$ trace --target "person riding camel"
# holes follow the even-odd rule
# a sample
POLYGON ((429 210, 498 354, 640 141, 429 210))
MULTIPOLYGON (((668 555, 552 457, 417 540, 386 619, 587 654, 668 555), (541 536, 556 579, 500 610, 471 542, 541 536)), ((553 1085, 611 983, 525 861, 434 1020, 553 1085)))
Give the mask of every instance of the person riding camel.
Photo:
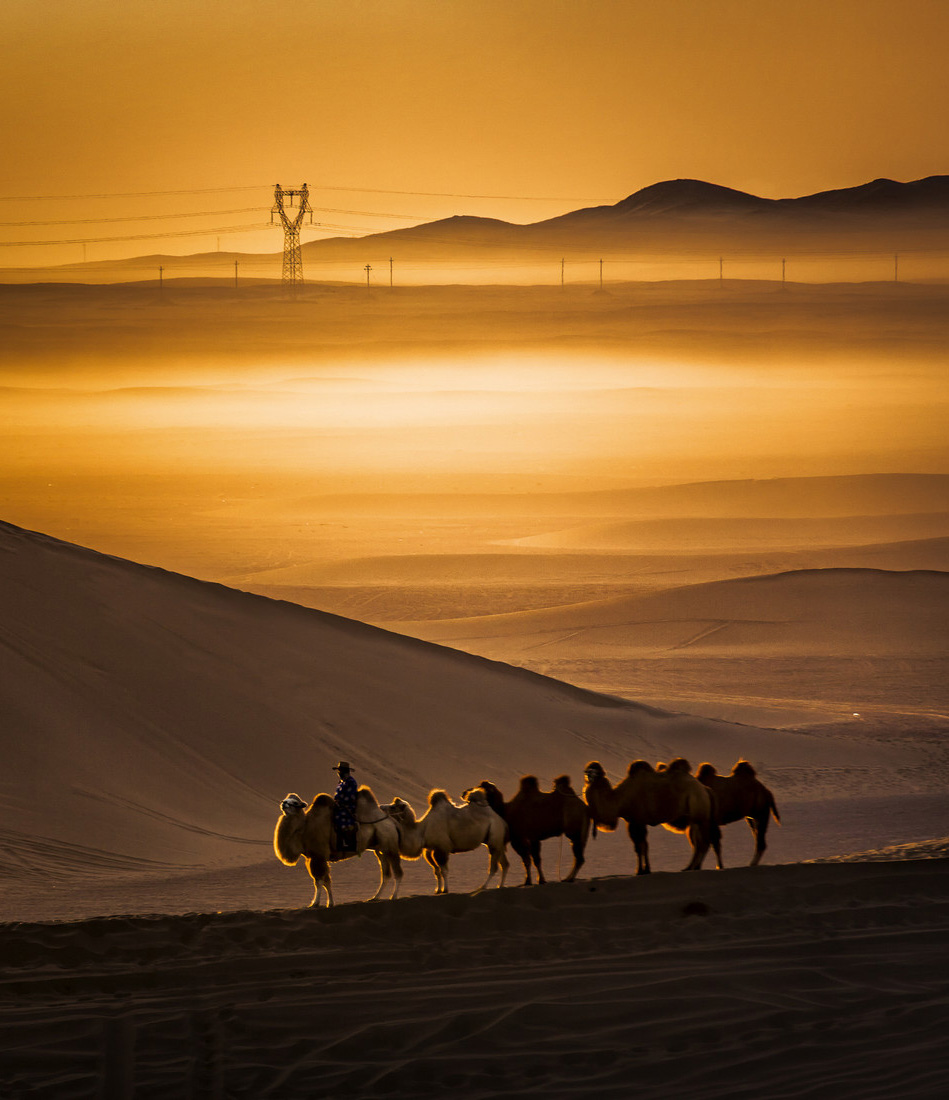
POLYGON ((357 834, 356 805, 358 785, 352 774, 350 763, 341 761, 332 768, 338 774, 339 782, 335 792, 334 824, 336 832, 336 849, 341 854, 349 854, 357 851, 357 834))

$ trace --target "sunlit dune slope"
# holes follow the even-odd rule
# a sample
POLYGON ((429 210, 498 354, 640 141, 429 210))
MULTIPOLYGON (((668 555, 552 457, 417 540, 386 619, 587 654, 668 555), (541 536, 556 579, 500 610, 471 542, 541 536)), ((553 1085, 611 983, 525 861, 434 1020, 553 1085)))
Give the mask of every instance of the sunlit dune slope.
MULTIPOLYGON (((31 875, 35 869, 79 873, 266 859, 279 799, 292 789, 308 798, 331 783, 330 765, 341 756, 355 761, 359 776, 385 800, 398 793, 419 800, 434 785, 454 792, 490 774, 507 783, 527 770, 548 778, 567 770, 579 784, 582 765, 594 755, 616 771, 636 757, 663 758, 677 752, 727 765, 740 755, 753 756, 764 770, 808 758, 810 798, 820 795, 813 768, 832 767, 851 751, 835 742, 664 713, 588 693, 543 677, 327 615, 108 557, 4 524, 0 526, 0 604, 5 608, 0 653, 0 720, 4 757, 0 820, 5 869, 31 875)), ((896 754, 882 745, 863 753, 869 762, 886 766, 896 754)))
POLYGON ((546 656, 584 653, 589 657, 688 650, 691 656, 704 653, 719 655, 943 656, 949 637, 949 573, 922 571, 893 572, 863 569, 823 569, 705 583, 572 606, 463 620, 399 624, 399 630, 511 660, 542 647, 546 656))

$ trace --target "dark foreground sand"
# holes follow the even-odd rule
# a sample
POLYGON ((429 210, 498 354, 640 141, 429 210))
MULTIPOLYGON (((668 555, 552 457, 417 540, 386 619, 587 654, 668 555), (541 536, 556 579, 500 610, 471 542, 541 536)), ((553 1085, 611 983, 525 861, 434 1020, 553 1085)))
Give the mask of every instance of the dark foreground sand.
POLYGON ((232 1097, 524 1096, 677 1098, 738 1097, 930 1098, 942 1095, 949 1062, 945 1033, 949 986, 949 859, 730 868, 723 873, 656 874, 647 879, 611 877, 524 889, 337 906, 331 911, 282 910, 104 918, 71 923, 9 924, 0 927, 0 1096, 16 1097, 232 1097))

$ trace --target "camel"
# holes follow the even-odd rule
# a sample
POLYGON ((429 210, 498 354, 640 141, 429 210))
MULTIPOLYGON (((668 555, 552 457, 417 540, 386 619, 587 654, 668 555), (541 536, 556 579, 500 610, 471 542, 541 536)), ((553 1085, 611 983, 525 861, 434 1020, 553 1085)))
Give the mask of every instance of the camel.
MULTIPOLYGON (((757 778, 755 768, 746 760, 738 760, 729 776, 719 776, 711 763, 702 763, 696 774, 697 779, 713 792, 717 826, 723 826, 743 818, 747 821, 755 840, 754 852, 749 866, 757 866, 766 849, 766 836, 771 814, 780 825, 780 818, 772 792, 757 778)), ((719 827, 711 841, 719 869, 723 867, 719 827)))
POLYGON ((510 802, 506 802, 497 786, 485 779, 475 789, 483 789, 491 806, 508 824, 511 845, 523 862, 525 870, 525 885, 532 885, 532 864, 536 868, 539 885, 546 883, 541 864, 541 840, 566 835, 571 842, 574 860, 573 865, 564 881, 573 881, 584 862, 584 852, 589 834, 590 816, 586 805, 574 792, 568 776, 562 775, 555 779, 553 791, 541 793, 537 777, 529 775, 521 778, 518 792, 510 802))
POLYGON ((490 852, 489 873, 483 884, 474 893, 483 891, 500 867, 499 887, 503 887, 509 865, 505 850, 508 834, 506 823, 490 806, 484 791, 476 788, 465 795, 465 805, 457 807, 443 790, 433 790, 428 797, 429 810, 419 820, 409 803, 398 797, 385 809, 399 826, 401 856, 412 860, 422 855, 432 868, 436 879, 436 894, 448 893, 448 863, 450 854, 471 851, 484 844, 490 852))
POLYGON ((359 854, 369 849, 375 852, 380 863, 381 879, 377 892, 370 900, 378 900, 389 878, 394 881, 390 899, 397 898, 403 875, 398 844, 398 831, 395 823, 381 809, 369 787, 359 787, 356 806, 357 828, 357 847, 355 852, 339 853, 335 850, 334 799, 328 794, 318 794, 309 807, 297 794, 290 794, 280 803, 281 811, 274 833, 274 852, 284 865, 295 866, 302 855, 315 886, 314 896, 309 907, 319 907, 321 888, 325 891, 328 909, 334 904, 329 864, 359 854))
POLYGON ((650 873, 647 827, 661 824, 671 831, 687 834, 692 847, 692 858, 684 870, 699 870, 710 846, 714 824, 711 793, 691 773, 688 761, 677 757, 659 772, 643 759, 631 763, 626 777, 614 788, 609 781, 601 764, 594 760, 585 767, 584 798, 590 809, 594 830, 611 831, 615 829, 619 818, 624 818, 637 855, 637 875, 650 873))

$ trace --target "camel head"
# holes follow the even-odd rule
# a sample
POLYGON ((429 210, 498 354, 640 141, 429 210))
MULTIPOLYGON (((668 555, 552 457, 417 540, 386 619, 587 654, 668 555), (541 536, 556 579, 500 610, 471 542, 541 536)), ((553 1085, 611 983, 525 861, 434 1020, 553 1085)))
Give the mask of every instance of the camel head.
POLYGON ((463 798, 465 802, 472 805, 488 806, 488 796, 484 789, 477 787, 464 792, 463 798))
POLYGON ((606 780, 606 774, 604 768, 598 761, 592 761, 585 766, 584 773, 585 787, 591 787, 599 784, 606 780))
POLYGON ((462 798, 467 802, 472 792, 479 789, 485 793, 489 805, 499 816, 504 817, 505 815, 503 794, 495 784, 487 780, 482 780, 476 787, 462 792, 462 798))
POLYGON ((303 837, 306 820, 305 816, 306 804, 298 795, 291 793, 280 803, 281 815, 278 819, 274 834, 274 851, 280 861, 289 866, 295 865, 303 853, 303 837))
POLYGON ((397 797, 389 804, 380 808, 399 821, 406 821, 413 824, 416 820, 416 817, 411 805, 401 798, 397 797))
POLYGON ((611 831, 617 827, 618 815, 613 806, 613 788, 602 765, 596 761, 592 761, 584 768, 584 781, 583 796, 590 811, 591 819, 594 825, 594 836, 596 829, 611 831))
POLYGON ((280 806, 282 812, 288 817, 297 814, 302 813, 306 808, 306 804, 295 792, 287 795, 285 799, 281 801, 280 806))

